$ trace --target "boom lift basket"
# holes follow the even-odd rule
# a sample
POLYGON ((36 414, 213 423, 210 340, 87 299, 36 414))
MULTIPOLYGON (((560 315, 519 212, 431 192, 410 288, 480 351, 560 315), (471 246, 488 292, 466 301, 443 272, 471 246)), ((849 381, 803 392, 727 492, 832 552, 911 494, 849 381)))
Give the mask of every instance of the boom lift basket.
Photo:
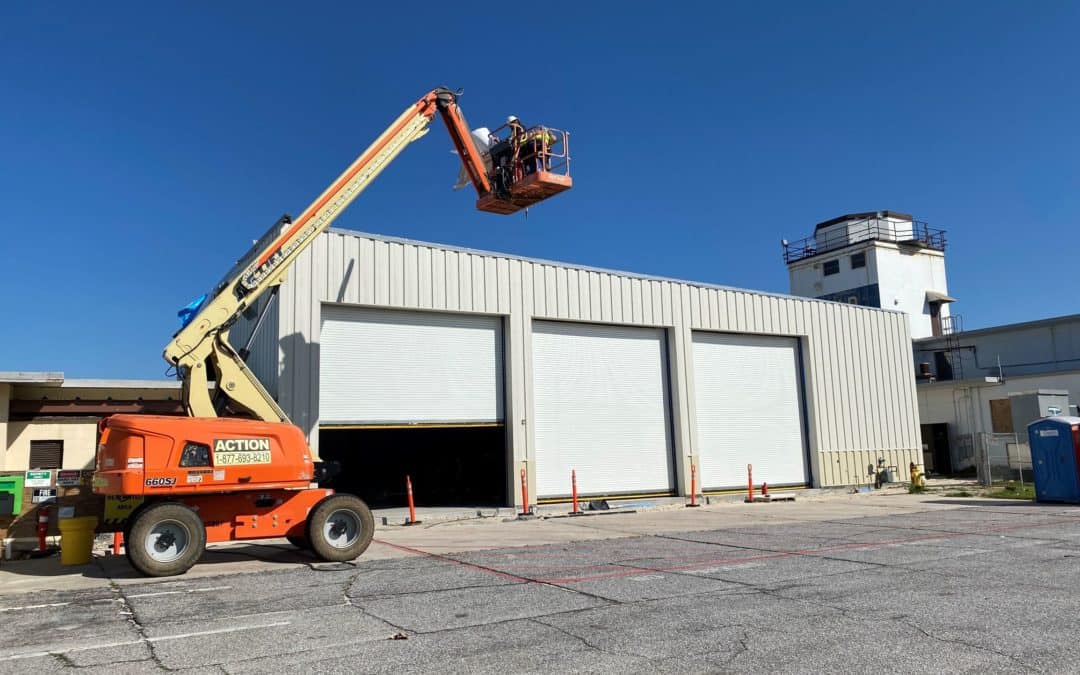
POLYGON ((492 166, 491 171, 493 191, 478 198, 477 205, 478 210, 500 214, 511 214, 571 188, 569 141, 569 132, 542 126, 535 126, 528 129, 518 138, 511 137, 509 127, 505 125, 492 132, 490 142, 492 166))

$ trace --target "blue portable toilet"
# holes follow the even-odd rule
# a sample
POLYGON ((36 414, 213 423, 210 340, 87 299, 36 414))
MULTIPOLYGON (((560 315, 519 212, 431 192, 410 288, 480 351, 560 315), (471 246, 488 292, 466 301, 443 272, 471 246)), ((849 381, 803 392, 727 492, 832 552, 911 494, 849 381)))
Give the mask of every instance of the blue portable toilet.
POLYGON ((1080 462, 1077 457, 1080 449, 1080 417, 1053 416, 1041 419, 1031 423, 1027 426, 1035 486, 1036 502, 1063 502, 1080 503, 1080 462))

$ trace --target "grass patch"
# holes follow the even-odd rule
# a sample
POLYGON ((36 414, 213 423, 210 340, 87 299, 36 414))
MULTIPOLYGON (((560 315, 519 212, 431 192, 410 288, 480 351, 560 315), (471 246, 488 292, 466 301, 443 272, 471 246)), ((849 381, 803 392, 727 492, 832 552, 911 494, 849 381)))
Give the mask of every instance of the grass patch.
POLYGON ((1032 500, 1035 498, 1034 487, 1031 483, 1027 483, 1022 486, 1016 483, 1010 481, 1002 485, 998 486, 987 495, 996 498, 1027 500, 1032 500))
POLYGON ((911 484, 908 488, 909 494, 921 494, 926 492, 927 488, 923 485, 919 485, 911 484))
POLYGON ((972 492, 967 490, 962 489, 960 490, 955 490, 945 493, 945 497, 961 497, 963 498, 976 496, 972 492))

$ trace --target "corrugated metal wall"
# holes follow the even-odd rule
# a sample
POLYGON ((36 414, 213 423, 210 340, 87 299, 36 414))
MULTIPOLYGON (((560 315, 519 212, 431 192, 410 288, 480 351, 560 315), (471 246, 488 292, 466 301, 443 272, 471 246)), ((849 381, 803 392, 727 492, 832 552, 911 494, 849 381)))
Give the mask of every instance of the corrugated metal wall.
MULTIPOLYGON (((281 404, 317 445, 319 342, 321 303, 329 303, 506 315, 507 416, 514 471, 533 456, 528 420, 532 418, 531 325, 534 318, 654 326, 668 328, 674 430, 680 485, 689 486, 687 455, 693 452, 694 401, 691 350, 693 329, 795 336, 801 338, 813 475, 821 486, 860 483, 868 462, 884 456, 906 476, 908 461, 919 461, 919 427, 911 344, 906 317, 901 313, 623 274, 332 230, 324 234, 300 257, 282 289, 279 318, 280 333, 277 392, 281 404)), ((257 365, 268 359, 267 352, 252 356, 257 365)), ((259 340, 256 352, 268 350, 270 346, 259 340)))
MULTIPOLYGON (((271 395, 277 396, 280 354, 278 350, 280 315, 280 298, 273 300, 269 309, 251 347, 251 354, 247 361, 247 365, 256 375, 271 395)), ((239 350, 244 346, 255 326, 258 314, 271 300, 271 295, 267 293, 260 297, 254 308, 249 308, 242 319, 236 323, 230 332, 229 341, 239 350)))

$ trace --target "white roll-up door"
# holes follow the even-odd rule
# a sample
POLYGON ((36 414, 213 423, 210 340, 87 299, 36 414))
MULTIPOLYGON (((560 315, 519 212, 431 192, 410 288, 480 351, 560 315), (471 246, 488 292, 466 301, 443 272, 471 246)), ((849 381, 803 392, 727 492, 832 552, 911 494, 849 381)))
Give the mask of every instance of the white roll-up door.
POLYGON ((710 489, 746 486, 748 464, 752 464, 754 484, 786 485, 807 483, 808 477, 803 429, 801 380, 798 370, 798 350, 796 338, 696 332, 693 336, 693 354, 697 436, 696 449, 699 457, 701 488, 710 489))
POLYGON ((501 421, 503 417, 503 342, 500 318, 487 316, 416 312, 323 305, 320 350, 319 412, 321 425, 359 424, 364 425, 433 423, 452 424, 501 421))
POLYGON ((673 488, 673 476, 665 346, 662 329, 536 321, 533 325, 533 371, 536 492, 539 498, 566 495, 571 492, 570 472, 575 469, 581 494, 618 494, 670 492, 673 488))

